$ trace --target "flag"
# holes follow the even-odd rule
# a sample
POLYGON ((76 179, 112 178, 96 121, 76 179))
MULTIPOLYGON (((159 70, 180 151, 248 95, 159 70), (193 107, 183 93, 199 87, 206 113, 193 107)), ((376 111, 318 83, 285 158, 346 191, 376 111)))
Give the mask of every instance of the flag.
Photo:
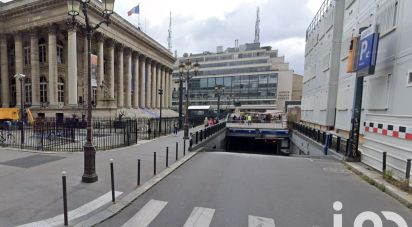
POLYGON ((133 8, 129 11, 128 12, 128 16, 131 16, 133 14, 139 14, 140 13, 140 9, 138 8, 140 8, 138 4, 137 6, 133 8))

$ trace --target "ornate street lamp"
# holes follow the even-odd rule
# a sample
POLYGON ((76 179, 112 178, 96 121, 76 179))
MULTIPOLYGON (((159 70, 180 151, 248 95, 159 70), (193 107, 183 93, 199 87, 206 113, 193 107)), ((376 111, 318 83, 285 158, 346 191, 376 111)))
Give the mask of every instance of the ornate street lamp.
POLYGON ((23 96, 23 82, 26 76, 26 75, 19 73, 14 76, 15 79, 20 81, 20 88, 21 92, 20 97, 20 122, 21 140, 21 144, 23 145, 25 140, 24 135, 24 118, 25 112, 23 96))
POLYGON ((103 24, 109 26, 110 22, 110 17, 114 12, 114 6, 115 0, 102 0, 103 6, 103 20, 95 25, 90 25, 90 19, 88 15, 88 11, 90 0, 68 0, 68 15, 71 16, 71 20, 69 23, 74 26, 78 25, 77 24, 76 18, 80 13, 80 3, 82 6, 82 11, 84 15, 85 25, 86 23, 85 32, 87 36, 88 58, 88 79, 87 89, 88 93, 87 106, 87 140, 84 146, 84 173, 82 177, 82 182, 87 183, 92 183, 97 181, 98 179, 95 168, 95 161, 96 149, 93 144, 92 117, 92 99, 91 68, 91 37, 94 31, 95 31, 103 24))
POLYGON ((181 130, 183 127, 183 120, 182 116, 183 108, 183 86, 184 78, 183 74, 184 72, 185 66, 182 62, 179 66, 179 73, 180 71, 179 80, 179 129, 181 130))
POLYGON ((179 67, 181 72, 181 80, 186 82, 186 105, 184 130, 184 135, 183 139, 186 140, 190 139, 189 138, 189 124, 188 120, 189 114, 189 89, 188 84, 189 86, 189 81, 193 76, 197 76, 198 71, 199 69, 199 65, 197 61, 193 65, 190 59, 187 59, 187 60, 184 65, 184 67, 182 63, 179 67), (184 71, 185 69, 186 71, 186 75, 183 79, 183 75, 182 71, 184 71), (190 70, 192 70, 193 68, 194 74, 195 75, 190 75, 190 70))
POLYGON ((218 108, 217 111, 217 120, 220 120, 220 102, 221 96, 224 92, 224 86, 222 85, 216 85, 215 88, 215 94, 218 98, 217 107, 218 108))

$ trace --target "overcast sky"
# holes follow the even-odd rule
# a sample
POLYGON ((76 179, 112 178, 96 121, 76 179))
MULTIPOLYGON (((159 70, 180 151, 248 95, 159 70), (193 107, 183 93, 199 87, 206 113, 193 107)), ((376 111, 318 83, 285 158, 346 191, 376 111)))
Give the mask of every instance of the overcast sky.
POLYGON ((236 39, 241 43, 253 42, 257 7, 260 7, 261 20, 260 31, 260 41, 263 46, 269 45, 279 50, 281 55, 285 56, 291 67, 298 73, 303 74, 305 38, 305 31, 321 4, 324 0, 206 0, 115 0, 115 11, 133 24, 138 25, 138 15, 127 16, 127 12, 135 6, 140 4, 140 22, 142 30, 166 47, 168 34, 169 20, 169 12, 172 11, 173 51, 177 50, 179 57, 184 53, 199 53, 205 51, 216 52, 216 46, 233 47, 236 39))
POLYGON ((281 55, 285 56, 291 67, 298 73, 303 74, 305 38, 305 31, 321 4, 323 0, 205 0, 116 0, 115 11, 137 26, 139 16, 135 15, 128 17, 127 12, 136 5, 140 4, 140 22, 142 30, 167 48, 167 42, 169 19, 169 12, 172 11, 173 50, 177 50, 179 57, 184 53, 199 53, 205 51, 216 51, 216 46, 233 47, 237 38, 240 44, 253 41, 257 7, 260 7, 261 20, 260 31, 260 42, 264 45, 270 45, 279 50, 281 55))

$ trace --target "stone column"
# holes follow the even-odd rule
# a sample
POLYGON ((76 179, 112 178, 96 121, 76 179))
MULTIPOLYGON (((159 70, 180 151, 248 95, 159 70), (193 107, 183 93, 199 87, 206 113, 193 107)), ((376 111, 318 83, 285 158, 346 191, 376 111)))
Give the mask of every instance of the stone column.
POLYGON ((151 104, 152 95, 151 90, 152 92, 152 69, 151 62, 150 58, 147 62, 147 78, 146 95, 146 107, 148 108, 152 108, 152 102, 151 104))
POLYGON ((157 108, 157 63, 153 63, 155 64, 152 64, 152 96, 152 100, 151 105, 153 109, 156 108, 157 108))
POLYGON ((0 35, 0 57, 1 77, 1 97, 2 107, 9 107, 10 103, 10 88, 9 90, 10 85, 8 69, 8 54, 7 43, 7 39, 6 35, 0 35))
POLYGON ((30 55, 31 61, 31 68, 32 98, 32 106, 35 107, 39 107, 40 105, 40 91, 39 93, 40 85, 40 75, 39 60, 39 56, 38 35, 38 31, 34 28, 31 32, 30 36, 31 56, 30 55))
POLYGON ((167 108, 168 106, 166 101, 167 93, 167 82, 165 67, 162 67, 161 75, 162 79, 162 86, 161 86, 163 90, 162 102, 163 106, 163 107, 167 108))
POLYGON ((108 66, 108 83, 109 89, 110 99, 114 99, 115 95, 115 83, 114 76, 115 72, 114 67, 115 69, 114 58, 115 58, 114 53, 114 45, 113 41, 109 41, 108 44, 108 66))
POLYGON ((68 61, 67 59, 68 67, 67 87, 68 91, 68 105, 72 107, 77 107, 78 105, 78 93, 77 88, 78 90, 77 80, 78 76, 77 63, 77 27, 74 26, 68 29, 68 61))
POLYGON ((117 106, 121 108, 124 107, 124 79, 123 81, 124 75, 124 69, 123 54, 123 50, 124 50, 123 46, 119 45, 117 52, 118 64, 117 69, 118 67, 117 75, 118 79, 117 80, 117 106))
POLYGON ((51 107, 56 107, 57 105, 56 92, 58 71, 57 66, 57 40, 56 35, 57 29, 54 25, 49 27, 48 42, 48 62, 49 66, 48 85, 48 100, 51 107))
POLYGON ((97 75, 96 81, 97 83, 96 98, 97 103, 100 103, 102 99, 103 101, 104 93, 103 95, 104 90, 102 90, 102 86, 104 78, 104 39, 103 35, 99 33, 96 37, 97 41, 98 62, 97 75))
MULTIPOLYGON (((21 33, 17 33, 14 35, 15 47, 15 75, 18 74, 23 74, 23 52, 22 35, 21 33)), ((21 89, 21 85, 19 80, 16 80, 16 106, 18 106, 18 108, 23 101, 24 104, 24 100, 21 100, 21 95, 22 91, 24 93, 21 89)))
POLYGON ((140 64, 141 64, 139 76, 140 78, 140 92, 139 90, 140 96, 140 106, 141 108, 145 108, 146 106, 146 60, 144 56, 142 56, 141 59, 140 64))
POLYGON ((140 90, 139 83, 139 56, 140 55, 136 54, 133 60, 134 60, 134 78, 133 83, 134 87, 133 98, 133 108, 139 108, 139 94, 140 90))
POLYGON ((173 84, 172 75, 172 70, 169 69, 168 72, 168 77, 167 75, 169 83, 168 88, 168 105, 170 109, 172 106, 172 82, 173 84))
MULTIPOLYGON (((162 74, 161 67, 162 66, 158 65, 157 70, 157 87, 156 92, 157 98, 156 107, 159 108, 160 108, 160 95, 158 94, 158 90, 162 88, 162 74)), ((164 103, 163 104, 164 106, 164 103)))
POLYGON ((126 59, 126 63, 125 82, 125 107, 130 108, 131 108, 131 97, 132 99, 131 90, 131 86, 132 70, 131 72, 132 57, 130 49, 127 49, 125 55, 126 59))

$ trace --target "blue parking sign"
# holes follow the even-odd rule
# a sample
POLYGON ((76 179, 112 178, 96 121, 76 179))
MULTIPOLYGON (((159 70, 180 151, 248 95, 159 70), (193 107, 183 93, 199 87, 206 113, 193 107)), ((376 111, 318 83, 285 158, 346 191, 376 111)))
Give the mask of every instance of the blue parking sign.
POLYGON ((369 74, 373 74, 374 72, 376 60, 377 50, 379 37, 379 33, 375 31, 374 27, 371 27, 362 32, 360 39, 358 53, 358 59, 357 70, 360 71, 366 71, 368 75, 369 74))

